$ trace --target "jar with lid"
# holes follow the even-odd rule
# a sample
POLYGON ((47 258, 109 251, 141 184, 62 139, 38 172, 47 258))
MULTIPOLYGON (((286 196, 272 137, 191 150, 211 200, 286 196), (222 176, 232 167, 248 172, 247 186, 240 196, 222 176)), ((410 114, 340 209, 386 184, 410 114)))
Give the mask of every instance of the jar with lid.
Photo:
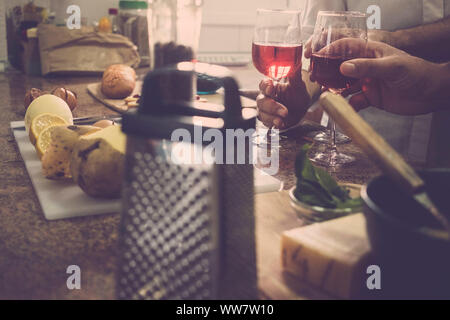
POLYGON ((117 26, 120 33, 128 38, 137 46, 141 59, 141 66, 148 66, 150 63, 149 36, 149 13, 147 1, 125 1, 123 0, 119 2, 119 13, 117 19, 117 26))

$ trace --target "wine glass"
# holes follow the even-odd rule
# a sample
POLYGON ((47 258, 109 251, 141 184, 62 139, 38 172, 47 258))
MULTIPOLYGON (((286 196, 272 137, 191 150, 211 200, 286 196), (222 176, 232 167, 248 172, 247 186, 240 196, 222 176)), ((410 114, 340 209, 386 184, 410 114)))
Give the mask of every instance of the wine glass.
MULTIPOLYGON (((301 68, 302 64, 302 60, 303 46, 301 36, 301 11, 295 10, 279 10, 257 9, 257 14, 252 47, 252 57, 255 68, 264 75, 272 79, 276 93, 277 87, 280 81, 287 81, 288 77, 301 68)), ((270 136, 277 135, 279 130, 269 130, 266 135, 270 136)))
MULTIPOLYGON (((346 61, 361 56, 362 52, 358 52, 348 42, 344 41, 336 42, 340 40, 351 38, 367 42, 367 30, 366 15, 359 12, 353 12, 319 11, 312 40, 311 73, 311 78, 322 86, 324 89, 336 94, 341 94, 356 83, 357 79, 346 77, 341 74, 340 69, 341 64, 346 61)), ((337 168, 354 162, 355 158, 338 151, 336 140, 336 126, 333 120, 330 118, 331 133, 328 146, 325 151, 313 154, 309 157, 313 162, 321 166, 331 168, 337 168)))
MULTIPOLYGON (((322 122, 326 122, 323 124, 327 126, 327 130, 321 132, 315 135, 313 139, 314 141, 319 143, 328 144, 331 138, 331 134, 330 123, 328 115, 325 112, 323 115, 322 122)), ((345 144, 351 142, 351 138, 346 135, 338 131, 336 131, 336 144, 345 144)))

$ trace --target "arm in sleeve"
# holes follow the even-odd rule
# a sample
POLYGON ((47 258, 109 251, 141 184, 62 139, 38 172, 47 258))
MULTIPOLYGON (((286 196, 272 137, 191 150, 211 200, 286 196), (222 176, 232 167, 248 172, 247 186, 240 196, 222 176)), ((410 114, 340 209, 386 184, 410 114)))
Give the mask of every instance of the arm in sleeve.
POLYGON ((411 54, 433 61, 450 61, 450 16, 440 21, 408 29, 400 30, 393 32, 394 43, 397 44, 397 47, 411 54))

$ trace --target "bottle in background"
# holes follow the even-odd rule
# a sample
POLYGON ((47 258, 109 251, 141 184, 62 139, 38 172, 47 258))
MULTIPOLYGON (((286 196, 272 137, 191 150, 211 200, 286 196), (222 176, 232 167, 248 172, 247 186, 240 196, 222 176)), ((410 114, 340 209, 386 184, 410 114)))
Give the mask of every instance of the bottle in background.
POLYGON ((115 33, 119 33, 120 31, 118 27, 117 21, 118 13, 118 9, 116 8, 109 8, 108 12, 109 16, 109 19, 111 23, 112 27, 112 32, 115 33))
POLYGON ((200 37, 200 32, 202 20, 202 0, 149 0, 149 6, 151 13, 152 26, 149 30, 150 49, 152 57, 152 67, 157 68, 185 61, 196 61, 200 37))
POLYGON ((119 1, 119 10, 117 18, 118 23, 117 24, 121 34, 127 37, 137 46, 139 54, 141 58, 141 66, 148 66, 150 63, 149 37, 148 28, 148 15, 149 13, 147 1, 119 1))

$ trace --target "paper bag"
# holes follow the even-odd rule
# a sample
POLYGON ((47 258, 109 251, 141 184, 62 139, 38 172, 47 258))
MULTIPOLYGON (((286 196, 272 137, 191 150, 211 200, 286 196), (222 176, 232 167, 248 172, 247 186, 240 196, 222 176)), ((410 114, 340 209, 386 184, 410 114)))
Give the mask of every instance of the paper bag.
POLYGON ((133 67, 137 67, 141 61, 135 45, 127 38, 121 35, 109 33, 95 32, 93 27, 83 27, 79 29, 70 30, 66 27, 58 27, 53 25, 41 24, 38 27, 38 34, 41 60, 42 72, 43 75, 54 74, 92 74, 102 73, 110 64, 124 64, 133 67))

